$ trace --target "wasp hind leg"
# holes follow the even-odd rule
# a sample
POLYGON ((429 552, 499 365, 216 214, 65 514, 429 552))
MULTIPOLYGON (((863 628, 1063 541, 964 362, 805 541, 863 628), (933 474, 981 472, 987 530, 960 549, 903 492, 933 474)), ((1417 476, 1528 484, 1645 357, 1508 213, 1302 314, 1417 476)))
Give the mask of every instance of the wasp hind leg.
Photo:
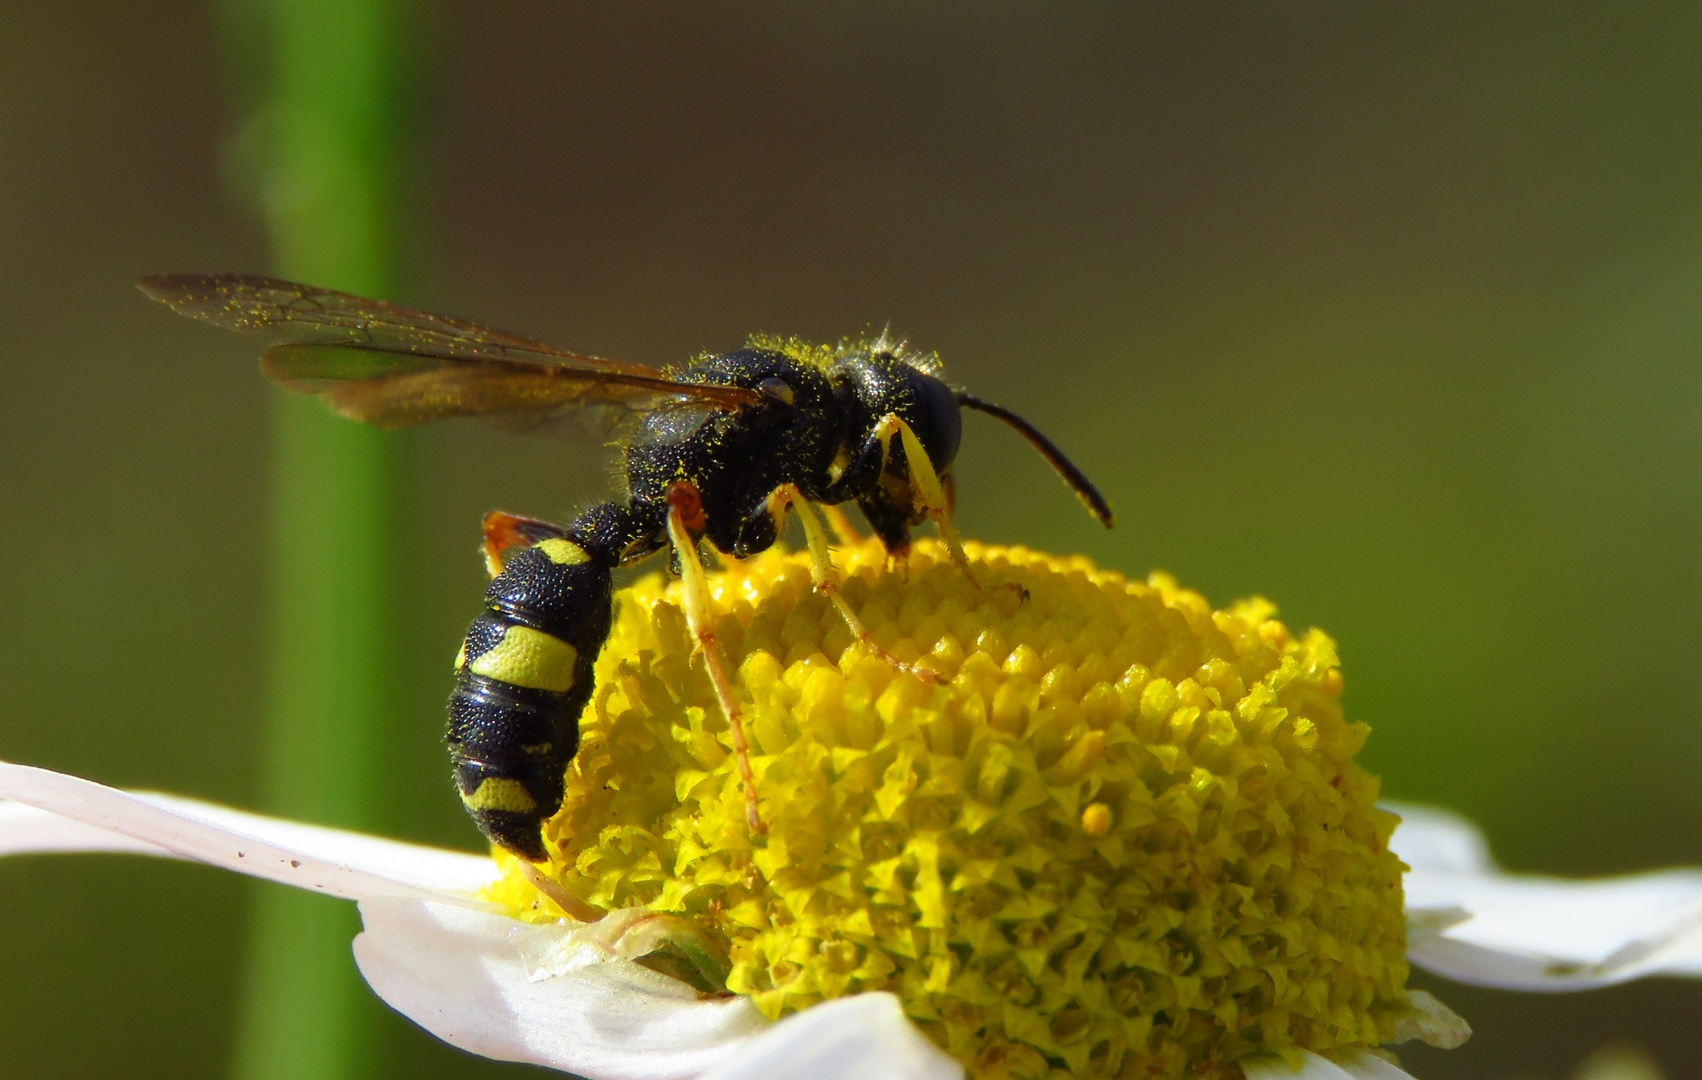
POLYGON ((567 532, 561 527, 552 523, 496 511, 485 514, 482 525, 483 541, 481 550, 488 574, 494 578, 503 571, 508 553, 516 549, 528 547, 546 540, 564 538, 567 532))
POLYGON ((807 545, 811 558, 811 574, 814 587, 833 604, 855 639, 877 658, 899 671, 927 682, 937 682, 940 675, 936 672, 901 660, 891 654, 878 643, 843 595, 838 582, 826 534, 811 505, 795 485, 785 484, 776 489, 769 499, 770 511, 776 518, 788 505, 796 511, 805 533, 807 545))
POLYGON ((683 609, 688 628, 704 660, 716 698, 728 722, 733 749, 745 794, 747 824, 754 835, 766 834, 767 826, 759 812, 755 779, 751 765, 749 747, 735 691, 726 669, 709 612, 710 594, 697 542, 688 523, 702 521, 702 509, 697 490, 689 484, 677 483, 669 490, 667 530, 683 586, 683 609))

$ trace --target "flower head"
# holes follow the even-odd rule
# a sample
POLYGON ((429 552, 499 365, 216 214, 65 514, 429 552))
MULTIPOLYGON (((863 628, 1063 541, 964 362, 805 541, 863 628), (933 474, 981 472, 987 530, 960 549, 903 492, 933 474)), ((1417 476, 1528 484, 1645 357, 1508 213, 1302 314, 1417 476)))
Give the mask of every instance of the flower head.
POLYGON ((1587 884, 1502 874, 1477 833, 1454 816, 1417 807, 1378 811, 1375 782, 1352 762, 1366 729, 1343 719, 1333 644, 1318 631, 1293 637, 1257 599, 1217 611, 1161 574, 1144 582, 1018 549, 973 548, 985 593, 922 544, 902 574, 862 547, 839 552, 848 594, 887 651, 939 676, 921 681, 864 652, 811 590, 803 560, 775 552, 715 576, 722 641, 739 665, 768 835, 750 835, 714 698, 689 651, 672 588, 649 578, 624 594, 562 813, 548 824, 548 865, 422 848, 165 796, 131 794, 46 770, 0 762, 0 853, 107 851, 189 858, 359 902, 364 924, 354 959, 379 996, 436 1035, 477 1054, 546 1065, 598 1080, 959 1080, 974 1077, 1245 1077, 1249 1080, 1401 1080, 1408 1076, 1373 1049, 1409 1037, 1454 1046, 1466 1028, 1426 993, 1405 991, 1405 957, 1458 980, 1518 989, 1571 990, 1653 974, 1702 974, 1702 872, 1672 871, 1587 884))
MULTIPOLYGON (((1019 548, 969 548, 973 568, 996 587, 982 590, 926 543, 896 573, 875 544, 840 550, 846 593, 887 651, 938 673, 932 684, 857 648, 835 611, 812 591, 806 555, 772 552, 715 575, 720 637, 743 683, 766 836, 753 836, 711 686, 692 660, 677 588, 654 576, 627 590, 597 673, 601 693, 586 714, 563 809, 544 829, 552 858, 541 874, 579 900, 610 912, 638 907, 683 918, 726 943, 726 989, 748 996, 771 1020, 850 993, 893 990, 914 1022, 980 1077, 1195 1075, 1255 1053, 1329 1052, 1391 1041, 1409 1006, 1399 862, 1386 846, 1396 818, 1375 808, 1376 782, 1352 761, 1367 728, 1343 720, 1335 645, 1319 631, 1293 637, 1262 599, 1218 611, 1162 574, 1146 582, 1019 548), (1012 582, 1027 590, 1025 602, 995 586, 1012 582)), ((502 855, 509 872, 487 895, 546 920, 562 914, 530 868, 502 855)))

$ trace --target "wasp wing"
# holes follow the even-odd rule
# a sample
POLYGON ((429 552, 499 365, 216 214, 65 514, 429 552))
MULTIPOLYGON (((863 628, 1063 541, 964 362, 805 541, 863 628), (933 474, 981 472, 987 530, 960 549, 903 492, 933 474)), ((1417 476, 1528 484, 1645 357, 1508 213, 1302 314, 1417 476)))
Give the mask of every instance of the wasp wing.
POLYGON ((270 347, 262 356, 261 369, 268 379, 290 391, 318 396, 338 414, 385 428, 400 428, 452 417, 477 417, 511 430, 582 435, 605 434, 630 414, 686 405, 731 409, 760 399, 742 388, 679 383, 660 373, 637 375, 572 367, 395 353, 344 345, 289 344, 270 347), (569 415, 588 411, 589 415, 579 419, 569 415))
POLYGON ((463 320, 329 290, 262 277, 239 275, 175 275, 144 279, 139 288, 180 313, 228 329, 261 336, 273 345, 263 354, 262 371, 272 381, 295 392, 319 396, 338 413, 382 427, 403 427, 452 416, 476 416, 513 430, 604 431, 628 414, 683 404, 731 409, 761 400, 754 390, 680 382, 657 369, 569 351, 463 320), (567 422, 580 410, 588 413, 579 423, 567 422))
POLYGON ((475 360, 568 364, 597 371, 656 376, 656 369, 567 350, 463 320, 341 292, 258 276, 227 274, 146 277, 137 284, 144 293, 182 314, 234 331, 259 335, 272 344, 337 344, 392 353, 475 360))

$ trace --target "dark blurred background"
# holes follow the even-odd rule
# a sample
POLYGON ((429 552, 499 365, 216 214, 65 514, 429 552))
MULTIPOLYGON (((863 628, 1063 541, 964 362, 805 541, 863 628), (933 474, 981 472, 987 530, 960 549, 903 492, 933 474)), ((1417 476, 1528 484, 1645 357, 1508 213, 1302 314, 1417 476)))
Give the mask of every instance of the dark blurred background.
MULTIPOLYGON (((1702 860, 1702 709, 1695 678, 1702 561, 1702 8, 1651 4, 581 4, 451 0, 419 27, 429 60, 413 174, 408 300, 583 349, 655 364, 737 345, 752 330, 828 339, 886 325, 945 356, 952 379, 1024 411, 1068 448, 1117 505, 1119 529, 1101 532, 1018 439, 972 416, 959 466, 961 523, 970 536, 1088 554, 1135 575, 1163 566, 1219 603, 1256 591, 1340 639, 1351 713, 1375 725, 1365 757, 1393 797, 1441 802, 1471 814, 1512 869, 1586 875, 1702 860)), ((179 320, 131 288, 147 272, 267 268, 263 229, 237 191, 243 144, 215 8, 203 3, 67 3, 0 6, 0 756, 136 786, 254 805, 263 665, 268 394, 249 343, 179 320)), ((228 1069, 249 884, 207 869, 114 858, 37 858, 0 863, 0 1075, 222 1077, 228 1069)), ((392 832, 472 848, 476 838, 449 791, 438 739, 450 657, 483 585, 474 550, 485 509, 558 517, 603 491, 604 453, 456 424, 409 434, 408 529, 393 546, 408 583, 406 700, 392 832)), ((1426 1080, 1563 1076, 1608 1040, 1640 1043, 1675 1077, 1702 1074, 1702 984, 1665 981, 1569 997, 1519 997, 1424 981, 1477 1027, 1464 1050, 1405 1055, 1426 1080)), ((389 1020, 383 1075, 492 1076, 524 1071, 463 1057, 389 1020)))

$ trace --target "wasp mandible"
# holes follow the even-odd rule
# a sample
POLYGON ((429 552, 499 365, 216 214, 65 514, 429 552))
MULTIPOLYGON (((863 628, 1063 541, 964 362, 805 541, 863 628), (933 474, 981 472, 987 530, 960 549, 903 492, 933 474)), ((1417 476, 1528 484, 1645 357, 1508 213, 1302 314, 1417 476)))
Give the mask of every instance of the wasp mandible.
POLYGON ((266 339, 261 371, 284 389, 317 396, 343 416, 389 429, 469 415, 512 429, 612 436, 621 452, 625 494, 584 510, 565 526, 496 512, 484 519, 484 552, 491 579, 484 612, 471 624, 456 662, 447 736, 456 790, 487 838, 532 863, 547 858, 540 827, 562 804, 566 768, 578 749, 578 719, 593 690, 594 663, 611 629, 614 570, 667 548, 684 585, 684 611, 730 729, 752 831, 764 832, 738 701, 716 642, 699 546, 703 539, 739 559, 773 546, 789 509, 800 517, 810 551, 814 584, 834 604, 856 639, 888 662, 927 676, 881 651, 837 587, 825 532, 813 508, 855 502, 891 556, 905 554, 913 526, 932 519, 957 566, 970 572, 951 520, 951 466, 960 444, 962 408, 985 412, 1015 429, 1048 461, 1100 522, 1112 525, 1110 506, 1086 477, 1045 435, 1015 413, 945 384, 936 359, 885 337, 829 349, 766 341, 664 370, 570 351, 454 318, 266 277, 220 274, 152 277, 138 283, 143 292, 187 316, 266 339))

